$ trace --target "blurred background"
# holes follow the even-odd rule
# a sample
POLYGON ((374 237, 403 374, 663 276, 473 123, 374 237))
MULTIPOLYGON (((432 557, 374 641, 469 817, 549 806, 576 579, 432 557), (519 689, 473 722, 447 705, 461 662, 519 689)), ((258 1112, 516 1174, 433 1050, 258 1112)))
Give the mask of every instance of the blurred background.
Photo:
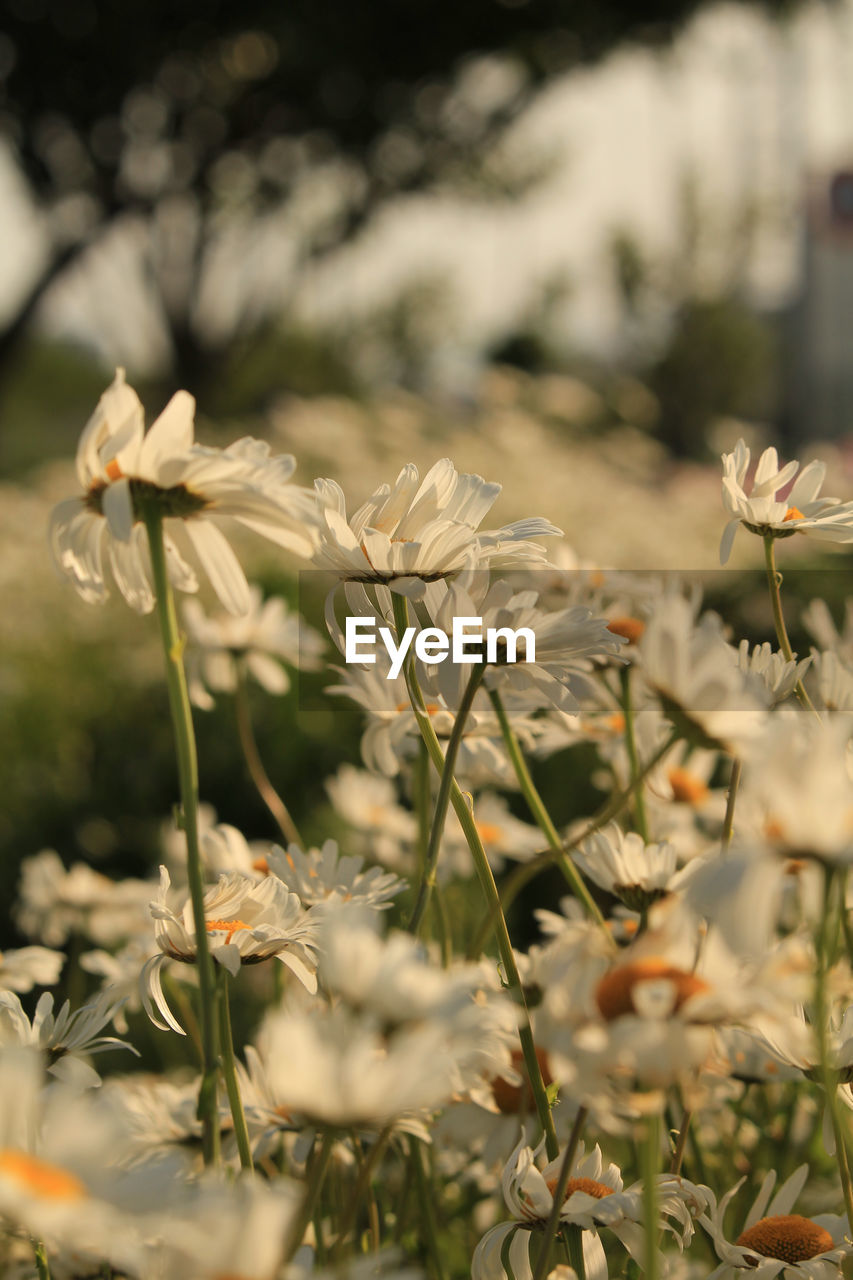
MULTIPOLYGON (((368 0, 267 0, 0 0, 0 582, 0 892, 11 903, 20 858, 47 846, 111 872, 148 874, 174 795, 170 734, 154 626, 114 599, 103 610, 86 606, 52 574, 44 533, 52 503, 76 491, 72 459, 81 429, 119 363, 154 417, 177 386, 199 400, 198 438, 214 445, 250 433, 297 457, 299 483, 334 475, 354 505, 411 459, 426 467, 440 456, 502 482, 501 519, 539 513, 560 524, 577 554, 611 567, 714 568, 721 529, 719 454, 739 438, 831 464, 826 490, 848 498, 853 488, 853 360, 853 0, 754 4, 669 0, 368 0)), ((341 762, 358 760, 359 717, 342 705, 300 716, 291 700, 256 699, 258 740, 306 833, 316 839, 331 830, 323 781, 341 762)), ((251 837, 275 834, 231 747, 229 709, 199 715, 202 795, 251 837)), ((263 586, 294 596, 293 566, 245 539, 240 551, 263 586)), ((757 564, 756 548, 739 539, 739 564, 757 564)))

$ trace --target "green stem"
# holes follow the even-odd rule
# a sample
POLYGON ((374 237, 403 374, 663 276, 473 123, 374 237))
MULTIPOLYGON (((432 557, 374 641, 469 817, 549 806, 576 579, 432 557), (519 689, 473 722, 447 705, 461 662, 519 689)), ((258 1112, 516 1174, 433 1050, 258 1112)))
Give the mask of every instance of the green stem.
POLYGON ((260 796, 279 828, 286 841, 302 846, 301 836, 284 802, 273 785, 262 762, 251 720, 248 691, 245 671, 242 662, 237 662, 237 685, 235 691, 235 708, 239 740, 249 774, 260 796))
POLYGON ((284 1255, 286 1261, 290 1261, 302 1243, 305 1232, 312 1219, 328 1169, 337 1134, 332 1130, 326 1130, 323 1134, 319 1150, 316 1150, 316 1139, 302 1203, 290 1231, 284 1255))
POLYGON ((622 692, 622 703, 625 723, 624 734, 630 769, 631 784, 634 789, 634 807, 637 832, 647 846, 650 840, 636 739, 635 723, 631 690, 631 665, 620 667, 620 680, 622 692))
POLYGON ((418 849, 422 875, 425 862, 430 832, 430 762, 425 742, 421 741, 419 745, 418 757, 414 769, 412 789, 418 832, 418 849))
POLYGON ((733 757, 729 783, 724 821, 721 836, 721 853, 725 855, 728 851, 732 840, 735 805, 742 771, 742 760, 738 757, 733 757))
MULTIPOLYGON (((541 871, 551 866, 555 859, 555 850, 548 849, 516 867, 505 880, 500 897, 501 908, 506 912, 527 883, 541 871)), ((561 852, 567 854, 579 846, 592 835, 618 816, 633 794, 634 788, 633 783, 610 798, 578 835, 561 845, 561 852)), ((493 925, 491 910, 485 917, 475 935, 468 952, 468 959, 476 959, 481 953, 493 925)), ((673 747, 679 736, 678 731, 674 731, 643 768, 641 777, 645 777, 673 747)))
POLYGON ((547 1273, 552 1244, 558 1232, 561 1212, 566 1198, 566 1192, 582 1130, 588 1114, 587 1109, 581 1106, 578 1111, 560 1168, 557 1182, 552 1193, 552 1206, 545 1227, 542 1242, 533 1273, 533 1280, 543 1280, 547 1273))
POLYGON ((204 1162, 209 1165, 216 1163, 219 1157, 219 1134, 217 1092, 219 1053, 214 966, 209 949, 204 908, 204 885, 199 842, 198 817, 198 774, 196 745, 183 661, 184 640, 179 631, 173 595, 168 574, 161 513, 152 505, 144 511, 157 604, 157 613, 166 662, 166 677, 175 743, 181 798, 181 821, 187 842, 187 871, 196 940, 196 955, 199 978, 203 1059, 202 1079, 198 1103, 198 1118, 202 1121, 204 1162))
POLYGON ((417 934, 425 914, 436 880, 436 869, 442 835, 444 830, 456 762, 463 737, 465 725, 476 694, 482 682, 486 668, 484 663, 475 663, 463 693, 455 718, 453 728, 448 741, 418 894, 408 927, 409 933, 417 934))
POLYGON ((224 1078, 232 1116, 241 1166, 244 1170, 253 1171, 253 1161, 247 1126, 238 1083, 231 1025, 227 970, 220 966, 218 977, 218 999, 220 1019, 220 1032, 224 1078))
POLYGON ((647 1116, 644 1149, 643 1194, 645 1250, 644 1269, 643 1273, 645 1280, 658 1280, 658 1239, 657 1180, 659 1156, 659 1118, 655 1113, 647 1116))
POLYGON ((669 1172, 674 1175, 680 1175, 692 1113, 690 1109, 684 1109, 682 1116, 677 1143, 671 1159, 669 1172))
POLYGON ((390 1124, 378 1134, 367 1157, 361 1160, 358 1175, 352 1194, 346 1208, 339 1218, 337 1238, 331 1248, 332 1258, 339 1258, 342 1248, 355 1222, 359 1209, 370 1192, 373 1175, 380 1158, 384 1152, 392 1131, 390 1124))
MULTIPOLYGON (((487 903, 492 910, 497 941, 506 981, 522 1011, 519 1035, 522 1052, 538 1115, 544 1131, 549 1158, 554 1159, 559 1149, 553 1118, 536 1053, 528 1009, 509 934, 493 875, 471 810, 455 780, 451 776, 450 799, 469 846, 487 903)), ((445 767, 445 758, 425 705, 410 653, 404 665, 404 673, 414 715, 434 768, 441 776, 445 767)), ((405 598, 395 593, 393 597, 395 625, 399 636, 403 635, 408 622, 407 604, 405 598)))
POLYGON ((49 1263, 45 1247, 43 1241, 34 1241, 34 1247, 36 1266, 39 1280, 51 1280, 51 1275, 49 1263))
POLYGON ((558 866, 574 894, 580 901, 589 917, 606 930, 606 926, 602 914, 574 865, 565 855, 563 843, 534 783, 516 735, 497 689, 489 689, 489 696, 497 716, 508 753, 521 789, 533 817, 549 844, 558 866))
MULTIPOLYGON (((783 577, 775 565, 775 540, 772 533, 764 534, 765 565, 777 639, 782 653, 787 661, 793 661, 795 656, 792 649, 785 622, 782 606, 780 589, 783 577)), ((797 680, 795 691, 802 705, 817 716, 817 712, 801 680, 797 680)))
POLYGON ((435 1203, 434 1192, 425 1168, 420 1143, 412 1137, 410 1145, 411 1160, 415 1176, 418 1197, 421 1203, 422 1211, 420 1225, 435 1272, 435 1280, 447 1280, 442 1246, 440 1241, 435 1213, 435 1203))
MULTIPOLYGON (((834 909, 833 892, 835 881, 834 867, 824 866, 824 902, 816 937, 817 967, 815 997, 815 1014, 817 1027, 820 1071, 825 1097, 825 1104, 829 1111, 836 1148, 836 1157, 848 1221, 853 1222, 853 1189, 847 1151, 845 1130, 839 1110, 837 1095, 838 1071, 830 1062, 829 1032, 829 1004, 827 990, 827 978, 831 961, 830 952, 831 947, 829 929, 834 909)), ((846 908, 842 900, 841 911, 846 908)))

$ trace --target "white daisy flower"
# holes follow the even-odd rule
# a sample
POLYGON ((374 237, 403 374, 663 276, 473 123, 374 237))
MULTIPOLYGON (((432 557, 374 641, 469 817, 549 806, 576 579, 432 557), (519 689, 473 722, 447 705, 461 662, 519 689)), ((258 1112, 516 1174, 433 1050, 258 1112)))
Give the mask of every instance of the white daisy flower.
MULTIPOLYGON (((643 1188, 641 1182, 624 1189, 620 1171, 614 1163, 606 1163, 598 1146, 586 1155, 581 1142, 571 1170, 559 1223, 582 1228, 586 1273, 608 1275, 598 1231, 603 1228, 611 1232, 642 1267, 644 1253, 643 1210, 643 1188)), ((502 1185, 504 1199, 512 1220, 490 1229, 478 1244, 472 1264, 472 1280, 508 1280, 501 1254, 512 1236, 508 1257, 517 1280, 531 1280, 531 1244, 535 1258, 541 1238, 541 1232, 551 1212, 563 1158, 561 1154, 540 1170, 536 1165, 537 1152, 527 1146, 524 1134, 503 1170, 502 1185)), ((668 1229, 683 1247, 693 1235, 692 1216, 706 1205, 701 1189, 670 1175, 658 1175, 656 1200, 659 1230, 668 1229)))
POLYGON ((633 910, 642 910, 672 890, 677 883, 677 852, 675 846, 666 841, 646 844, 637 833, 624 833, 614 822, 587 838, 572 855, 573 859, 588 878, 608 892, 620 898, 622 902, 633 910))
POLYGON ((735 1280, 742 1272, 766 1280, 781 1275, 786 1280, 833 1280, 841 1274, 841 1265, 853 1252, 849 1242, 850 1228, 845 1217, 833 1214, 823 1214, 808 1218, 791 1211, 808 1178, 809 1166, 803 1165, 783 1183, 774 1196, 776 1173, 771 1171, 767 1174, 746 1218, 743 1229, 734 1241, 730 1241, 722 1225, 726 1209, 745 1179, 741 1180, 717 1202, 713 1194, 705 1187, 709 1200, 708 1209, 697 1220, 711 1237, 721 1263, 708 1280, 735 1280))
MULTIPOLYGON (((299 898, 273 876, 256 881, 236 873, 220 875, 219 882, 205 892, 204 907, 211 957, 235 976, 243 964, 251 964, 275 957, 288 967, 310 991, 317 990, 313 963, 315 924, 303 911, 299 898)), ((164 997, 160 977, 160 969, 170 958, 193 965, 196 961, 196 941, 191 900, 187 897, 179 914, 169 906, 170 877, 166 868, 162 866, 158 898, 149 905, 155 921, 155 938, 161 951, 146 962, 140 976, 140 990, 144 1008, 155 1026, 185 1034, 170 1011, 164 997)))
POLYGON ((149 882, 130 878, 114 881, 84 863, 76 863, 67 870, 56 851, 44 850, 22 862, 16 921, 23 932, 52 946, 62 945, 73 932, 82 935, 101 945, 108 946, 133 936, 144 922, 152 887, 149 882))
POLYGON ((765 721, 765 709, 769 700, 765 687, 756 677, 745 674, 738 665, 737 654, 725 640, 722 622, 716 614, 706 613, 696 620, 694 607, 682 596, 670 596, 662 600, 648 623, 638 647, 638 660, 646 682, 659 697, 665 714, 688 739, 708 748, 731 749, 757 735, 765 721))
POLYGON ((812 667, 816 683, 819 704, 823 709, 849 715, 853 714, 853 671, 842 659, 837 651, 830 649, 820 652, 812 649, 812 667))
POLYGON ((17 995, 8 991, 0 991, 0 1045, 29 1047, 40 1050, 46 1057, 50 1074, 66 1082, 84 1087, 98 1087, 101 1082, 100 1076, 86 1060, 90 1055, 113 1049, 126 1049, 138 1057, 137 1050, 129 1043, 116 1037, 101 1034, 113 1020, 123 1004, 123 997, 111 989, 106 989, 90 1001, 73 1011, 67 999, 56 1013, 53 994, 46 991, 39 999, 32 1020, 26 1014, 17 995))
POLYGON ((244 614, 251 603, 248 585, 237 558, 215 522, 228 515, 297 554, 310 557, 315 545, 313 507, 306 491, 285 485, 296 466, 292 457, 269 458, 266 444, 245 438, 223 451, 194 444, 194 399, 185 391, 178 392, 145 433, 143 408, 120 368, 82 433, 77 452, 77 473, 83 495, 60 503, 51 515, 50 540, 56 564, 88 602, 101 602, 108 596, 104 568, 105 555, 122 595, 133 608, 144 614, 154 607, 147 538, 142 518, 143 507, 154 504, 164 517, 169 572, 179 590, 197 591, 196 575, 182 557, 172 535, 181 526, 226 610, 244 614))
POLYGON ((198 600, 185 601, 182 612, 188 640, 187 673, 191 698, 196 706, 209 711, 215 704, 211 694, 224 693, 233 694, 238 686, 240 665, 271 695, 284 695, 290 687, 290 679, 283 663, 303 670, 320 670, 325 647, 322 637, 296 613, 291 612, 286 601, 279 596, 263 600, 260 588, 253 584, 250 588, 250 600, 248 612, 240 617, 224 610, 207 615, 198 600))
POLYGON ((745 486, 751 455, 750 450, 741 438, 732 453, 722 455, 723 470, 722 493, 724 508, 731 517, 722 536, 720 551, 721 565, 728 560, 736 532, 741 524, 760 536, 787 537, 799 532, 821 540, 845 543, 853 540, 853 503, 841 504, 840 499, 818 496, 826 471, 825 464, 815 460, 803 467, 785 498, 778 496, 796 474, 800 464, 794 460, 779 468, 777 449, 770 447, 763 452, 758 462, 750 493, 746 493, 745 486))
POLYGON ((449 458, 435 464, 421 482, 416 465, 410 463, 401 470, 393 487, 382 485, 348 520, 344 493, 334 480, 316 480, 315 485, 320 525, 320 545, 314 556, 315 567, 331 570, 348 581, 394 584, 395 590, 421 595, 424 583, 448 577, 472 563, 479 567, 501 567, 521 564, 545 565, 545 550, 530 538, 561 535, 561 531, 543 518, 528 518, 493 530, 479 531, 479 526, 501 492, 501 485, 486 482, 479 476, 458 473, 449 458))
POLYGON ((66 957, 62 952, 40 946, 28 946, 23 948, 0 951, 0 989, 23 993, 31 991, 34 986, 52 986, 57 982, 66 957))
POLYGON ((377 866, 364 869, 364 859, 360 856, 339 854, 337 843, 332 839, 325 841, 321 849, 302 850, 294 843, 286 850, 273 845, 267 859, 270 872, 281 880, 308 907, 324 904, 344 903, 379 909, 390 907, 392 898, 405 889, 406 883, 395 874, 377 866))
POLYGON ((797 662, 796 654, 789 662, 779 650, 774 650, 769 641, 751 648, 747 639, 742 639, 737 652, 738 665, 745 674, 758 676, 766 686, 772 706, 782 702, 794 692, 795 687, 801 680, 812 662, 811 656, 797 662))

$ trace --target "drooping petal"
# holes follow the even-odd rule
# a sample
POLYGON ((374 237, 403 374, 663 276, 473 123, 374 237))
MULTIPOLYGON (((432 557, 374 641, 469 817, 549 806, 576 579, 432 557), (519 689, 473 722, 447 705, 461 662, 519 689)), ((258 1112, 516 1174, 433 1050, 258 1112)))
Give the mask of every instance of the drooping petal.
POLYGON ((200 560, 223 606, 230 612, 238 615, 247 613, 252 602, 248 582, 236 556, 223 534, 209 520, 188 520, 186 524, 187 533, 200 560))

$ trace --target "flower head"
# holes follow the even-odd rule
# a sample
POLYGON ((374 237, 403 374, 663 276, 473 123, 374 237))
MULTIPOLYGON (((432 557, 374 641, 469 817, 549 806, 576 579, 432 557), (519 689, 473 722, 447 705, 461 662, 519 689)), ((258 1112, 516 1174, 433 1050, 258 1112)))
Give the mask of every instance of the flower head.
POLYGON ((424 583, 445 578, 471 564, 481 568, 523 564, 545 565, 545 552, 532 538, 559 535, 561 531, 542 518, 529 518, 491 530, 479 531, 480 524, 500 493, 501 486, 476 475, 458 473, 449 458, 440 460, 421 481, 416 465, 408 464, 400 472, 393 487, 384 484, 347 520, 345 493, 332 479, 315 481, 320 524, 320 544, 313 561, 318 568, 329 569, 348 581, 393 584, 396 590, 421 595, 424 583))
POLYGON ((312 506, 306 492, 286 485, 295 465, 293 457, 269 458, 266 444, 246 438, 221 451, 194 443, 194 399, 186 391, 177 392, 146 433, 142 406, 120 368, 82 433, 77 452, 77 473, 83 495, 60 503, 51 514, 50 539, 56 564, 88 602, 102 602, 108 595, 103 564, 105 553, 119 589, 131 607, 144 614, 154 607, 145 512, 155 510, 164 521, 166 554, 171 581, 181 590, 197 591, 197 577, 181 555, 173 536, 180 525, 225 608, 234 613, 245 613, 250 603, 249 588, 238 560, 215 521, 227 515, 300 555, 309 556, 315 544, 312 506))
POLYGON ((787 537, 799 532, 823 540, 843 543, 853 541, 853 503, 841 504, 840 499, 818 496, 826 471, 825 464, 815 460, 803 467, 786 496, 780 495, 798 471, 799 463, 793 460, 780 468, 776 449, 771 447, 763 452, 758 462, 750 493, 745 488, 751 453, 741 438, 733 452, 722 456, 723 470, 722 494, 724 507, 731 517, 721 537, 720 558, 722 565, 728 560, 735 535, 740 524, 759 536, 787 537))

